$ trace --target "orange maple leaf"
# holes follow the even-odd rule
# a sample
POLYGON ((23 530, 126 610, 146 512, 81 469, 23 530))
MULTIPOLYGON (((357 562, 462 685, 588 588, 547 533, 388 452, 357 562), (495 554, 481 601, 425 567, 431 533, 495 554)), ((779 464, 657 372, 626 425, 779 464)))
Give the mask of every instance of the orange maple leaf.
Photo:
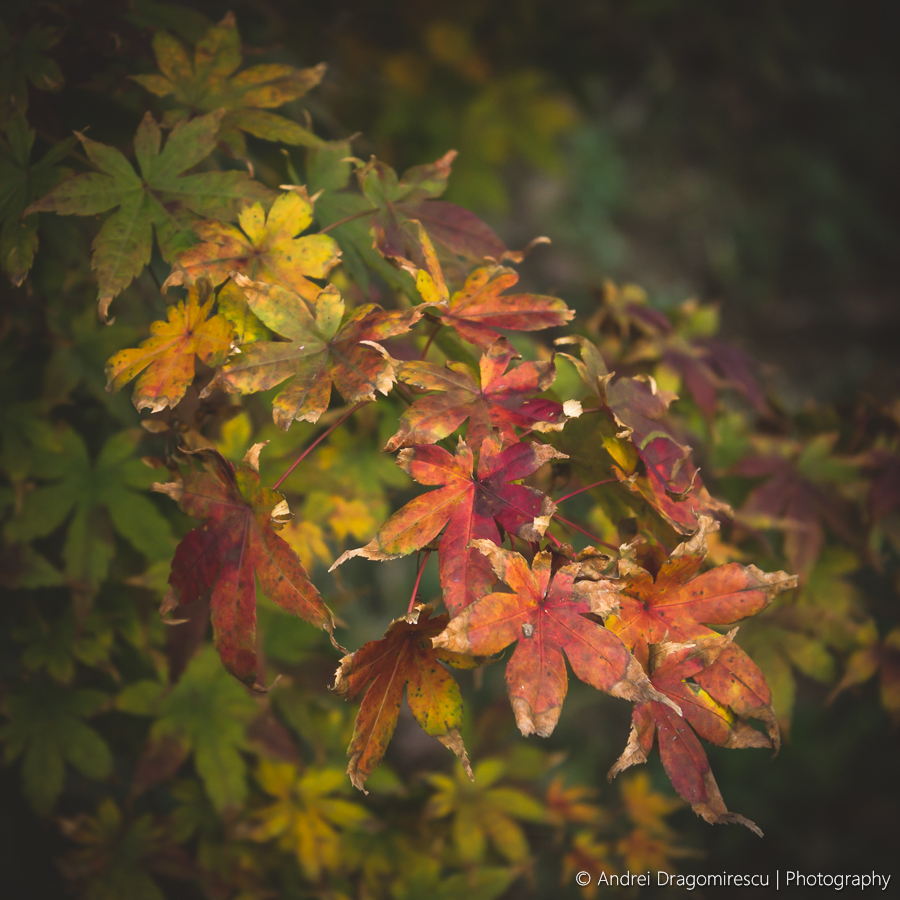
POLYGON ((462 724, 462 701, 457 683, 439 661, 461 668, 472 668, 484 662, 471 656, 432 648, 431 638, 440 633, 447 624, 448 615, 432 616, 432 606, 419 604, 407 615, 393 621, 381 639, 364 644, 360 649, 342 659, 335 678, 334 691, 340 696, 353 700, 365 692, 348 750, 350 761, 347 771, 354 786, 364 791, 364 783, 381 761, 397 724, 404 688, 413 715, 426 733, 433 736, 455 753, 471 778, 472 772, 459 730, 462 724))

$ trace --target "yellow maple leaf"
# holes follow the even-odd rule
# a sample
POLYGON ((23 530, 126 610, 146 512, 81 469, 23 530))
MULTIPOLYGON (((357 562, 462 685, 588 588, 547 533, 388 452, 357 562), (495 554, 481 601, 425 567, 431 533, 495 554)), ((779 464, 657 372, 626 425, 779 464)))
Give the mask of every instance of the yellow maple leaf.
POLYGON ((313 201, 308 197, 305 187, 296 187, 280 195, 273 204, 267 216, 259 202, 244 208, 239 217, 240 229, 225 222, 206 220, 195 224, 193 228, 202 241, 178 256, 177 265, 163 287, 194 281, 203 276, 210 278, 215 285, 224 281, 235 271, 253 280, 279 284, 292 290, 308 301, 314 302, 321 289, 309 278, 324 278, 339 261, 341 251, 334 239, 327 235, 316 234, 297 237, 312 221, 313 201))
POLYGON ((107 390, 113 393, 140 374, 132 396, 136 409, 148 408, 153 412, 177 405, 183 397, 195 374, 194 355, 213 368, 224 361, 232 347, 233 326, 219 315, 207 318, 213 303, 209 282, 202 281, 191 285, 187 302, 181 301, 168 308, 168 321, 158 320, 151 325, 151 337, 138 347, 120 351, 107 362, 106 372, 108 379, 107 390))
POLYGON ((357 803, 332 796, 337 792, 344 791, 349 783, 340 769, 311 767, 302 773, 293 764, 262 759, 256 774, 260 786, 278 801, 253 814, 253 819, 245 831, 250 840, 263 842, 276 838, 280 849, 294 854, 308 879, 316 883, 324 873, 342 870, 342 831, 368 828, 373 823, 366 810, 357 803))

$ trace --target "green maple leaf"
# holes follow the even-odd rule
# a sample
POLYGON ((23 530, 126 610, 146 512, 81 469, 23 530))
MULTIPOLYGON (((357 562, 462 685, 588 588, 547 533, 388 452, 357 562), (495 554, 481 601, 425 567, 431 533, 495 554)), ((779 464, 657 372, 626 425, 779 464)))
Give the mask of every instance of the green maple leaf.
POLYGON ((6 25, 0 20, 0 123, 5 122, 14 110, 24 114, 28 101, 27 84, 44 91, 57 91, 63 86, 63 76, 56 62, 43 54, 59 42, 61 34, 58 29, 33 26, 17 39, 11 35, 6 25))
POLYGON ((232 221, 243 204, 271 200, 272 193, 240 171, 182 174, 205 159, 215 148, 218 128, 226 111, 221 109, 175 126, 161 151, 161 128, 148 112, 139 126, 134 142, 140 175, 120 151, 78 134, 88 158, 101 171, 79 175, 66 181, 26 209, 25 214, 49 210, 60 214, 93 215, 118 207, 104 222, 93 243, 92 266, 99 280, 100 314, 104 319, 111 300, 138 276, 150 259, 154 230, 162 257, 169 263, 196 241, 192 228, 194 214, 232 221))
POLYGON ((151 93, 161 97, 173 96, 178 106, 166 114, 167 125, 180 121, 193 113, 222 109, 227 110, 219 126, 219 137, 237 157, 247 157, 247 147, 242 131, 266 140, 294 145, 319 146, 325 143, 306 128, 288 119, 267 111, 303 96, 320 82, 324 74, 325 64, 303 70, 281 64, 256 65, 234 75, 242 62, 240 39, 233 14, 229 12, 219 24, 211 27, 196 45, 192 60, 184 44, 166 31, 160 29, 154 37, 153 48, 161 74, 131 76, 151 93))
POLYGON ((20 693, 8 696, 4 707, 9 721, 0 728, 0 740, 5 744, 5 759, 8 764, 23 755, 22 774, 24 795, 37 811, 45 814, 50 812, 63 786, 66 761, 88 778, 103 779, 111 772, 112 760, 107 743, 82 719, 99 711, 107 698, 105 694, 92 690, 61 690, 44 685, 30 685, 20 693))
POLYGON ((94 609, 84 622, 78 622, 71 607, 49 622, 36 615, 25 624, 12 631, 12 638, 25 644, 21 657, 21 663, 24 669, 33 672, 44 670, 54 680, 63 684, 70 684, 75 676, 76 662, 110 671, 109 656, 115 640, 115 632, 107 616, 94 609))
MULTIPOLYGON (((395 268, 374 248, 371 233, 371 219, 376 210, 371 201, 362 194, 347 190, 352 172, 351 159, 353 155, 349 140, 331 142, 321 147, 308 149, 306 156, 306 181, 309 191, 317 196, 314 213, 316 221, 321 228, 328 228, 342 250, 342 261, 353 279, 367 292, 371 269, 394 288, 411 294, 413 281, 408 274, 395 268)), ((289 168, 289 174, 294 182, 300 183, 289 168)))
POLYGON ((20 512, 6 524, 7 537, 24 543, 51 533, 71 515, 63 550, 65 573, 69 581, 93 592, 106 576, 115 548, 110 524, 150 561, 171 557, 172 545, 169 524, 149 498, 138 492, 149 487, 157 476, 134 455, 136 433, 129 431, 120 432, 109 439, 93 463, 82 438, 73 430, 67 428, 57 432, 43 433, 33 447, 29 476, 48 482, 26 493, 20 512))
POLYGON ((5 129, 6 139, 0 139, 0 266, 15 285, 20 285, 30 269, 38 244, 38 216, 33 214, 23 218, 23 212, 28 204, 49 191, 70 174, 69 170, 58 166, 58 162, 66 156, 75 144, 74 138, 68 139, 52 147, 39 162, 31 164, 30 157, 36 133, 28 125, 23 115, 17 114, 9 119, 5 129))
POLYGON ((219 811, 242 804, 246 795, 246 765, 240 751, 248 749, 245 727, 258 712, 258 707, 248 693, 223 667, 214 648, 208 644, 191 662, 176 686, 168 694, 160 683, 148 681, 136 682, 124 690, 117 700, 117 708, 124 712, 159 716, 151 728, 148 748, 166 741, 179 745, 182 758, 193 752, 195 767, 213 804, 219 811))
POLYGON ((133 900, 165 900, 164 895, 148 872, 165 854, 164 832, 148 813, 128 822, 112 798, 106 797, 98 803, 96 816, 80 813, 72 819, 58 819, 63 835, 79 846, 57 862, 60 869, 69 880, 76 883, 87 881, 84 897, 90 900, 116 900, 126 896, 133 900))

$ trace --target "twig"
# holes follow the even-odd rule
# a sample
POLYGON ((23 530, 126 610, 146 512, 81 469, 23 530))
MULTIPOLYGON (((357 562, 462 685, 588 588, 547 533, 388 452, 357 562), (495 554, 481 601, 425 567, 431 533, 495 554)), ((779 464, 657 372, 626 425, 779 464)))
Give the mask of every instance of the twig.
POLYGON ((349 410, 334 423, 309 446, 287 470, 275 484, 272 489, 277 490, 284 481, 303 460, 324 440, 341 424, 368 401, 362 401, 349 410))
POLYGON ((411 597, 407 612, 407 616, 413 611, 420 582, 431 553, 429 549, 425 554, 418 569, 416 580, 413 588, 411 597))

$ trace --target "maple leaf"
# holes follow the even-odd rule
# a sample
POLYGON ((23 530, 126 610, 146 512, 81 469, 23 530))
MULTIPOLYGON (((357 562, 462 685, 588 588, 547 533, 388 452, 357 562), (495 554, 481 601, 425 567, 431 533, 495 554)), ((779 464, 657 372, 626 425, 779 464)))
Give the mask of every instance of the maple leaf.
POLYGON ((272 337, 271 333, 266 327, 249 308, 245 294, 233 281, 229 280, 222 287, 217 296, 217 308, 218 314, 230 322, 234 329, 234 343, 239 346, 261 340, 267 340, 272 337))
POLYGON ((567 308, 564 301, 556 297, 533 294, 503 294, 518 282, 518 275, 514 270, 499 266, 477 268, 467 276, 464 286, 451 296, 446 285, 439 260, 426 230, 418 220, 411 220, 409 224, 417 231, 423 263, 421 267, 406 260, 397 260, 416 280, 416 286, 425 301, 435 303, 441 311, 435 314, 443 324, 453 327, 460 337, 487 352, 502 335, 494 329, 501 328, 522 331, 533 331, 562 326, 574 317, 574 311, 567 308))
POLYGON ((716 635, 689 643, 664 642, 650 647, 647 659, 653 685, 662 694, 679 705, 683 716, 674 716, 669 707, 655 700, 638 704, 633 713, 632 729, 624 752, 609 773, 610 779, 630 766, 645 762, 657 736, 663 766, 677 792, 690 803, 695 812, 711 824, 741 823, 762 837, 761 832, 756 825, 742 816, 728 811, 712 773, 704 750, 694 732, 713 743, 730 748, 771 747, 774 740, 755 729, 741 716, 737 715, 701 684, 687 681, 692 677, 698 682, 698 676, 714 664, 731 643, 734 631, 725 636, 716 635))
POLYGON ((184 537, 176 551, 169 580, 170 587, 160 612, 165 614, 180 604, 188 604, 211 592, 210 609, 215 645, 228 671, 256 689, 256 581, 269 598, 284 610, 332 633, 334 620, 296 554, 276 532, 291 516, 282 495, 259 484, 258 457, 264 444, 257 444, 249 451, 237 469, 214 450, 198 450, 188 454, 202 462, 203 470, 190 469, 178 481, 153 486, 177 500, 182 511, 204 523, 184 537))
POLYGON ((498 261, 508 252, 505 244, 485 223, 468 210, 451 203, 436 200, 445 190, 456 151, 450 150, 433 164, 419 165, 406 170, 399 179, 391 167, 373 157, 368 163, 358 165, 356 173, 362 193, 376 211, 372 220, 376 247, 384 257, 406 259, 418 255, 417 239, 403 225, 410 220, 417 220, 432 238, 452 253, 475 261, 490 257, 498 261))
MULTIPOLYGON (((767 607, 777 595, 797 586, 797 577, 782 572, 764 573, 756 567, 730 563, 698 574, 708 551, 706 536, 718 529, 718 523, 708 517, 701 517, 697 531, 689 540, 676 547, 654 577, 625 554, 619 559, 620 593, 620 610, 606 619, 606 626, 620 637, 639 659, 647 658, 649 645, 670 641, 684 642, 717 634, 706 625, 726 625, 757 614, 767 607)), ((765 723, 774 746, 779 746, 778 727, 771 705, 771 693, 762 674, 747 654, 732 642, 718 654, 714 663, 696 678, 700 684, 742 716, 754 716, 765 723)))
POLYGON ((830 546, 825 549, 802 588, 791 597, 780 596, 764 615, 742 626, 742 644, 763 672, 771 689, 773 706, 783 735, 789 734, 796 692, 794 669, 823 684, 833 684, 837 670, 835 657, 849 657, 848 664, 861 651, 870 646, 877 634, 875 623, 866 612, 859 590, 853 583, 853 576, 860 568, 859 557, 844 548, 830 546))
POLYGON ((568 688, 564 653, 579 680, 611 695, 631 700, 664 699, 652 687, 645 673, 617 636, 584 615, 608 614, 616 603, 615 584, 606 580, 578 579, 582 568, 577 562, 552 571, 552 555, 546 551, 536 554, 531 568, 520 554, 500 549, 494 542, 481 539, 471 543, 489 559, 497 577, 513 589, 513 593, 490 593, 463 609, 433 641, 435 647, 463 653, 491 656, 518 642, 505 671, 508 691, 518 727, 523 735, 549 736, 557 724, 568 688))
POLYGON ((112 769, 112 756, 106 742, 82 719, 97 713, 106 703, 108 696, 95 690, 83 689, 63 691, 39 684, 27 685, 20 694, 7 694, 4 705, 9 721, 0 727, 0 740, 5 746, 5 761, 7 765, 23 755, 22 769, 23 791, 30 804, 41 814, 49 814, 63 787, 66 761, 86 777, 99 780, 107 777, 112 769))
POLYGON ((332 570, 355 555, 375 560, 387 560, 410 554, 431 542, 446 525, 439 547, 439 568, 445 606, 454 615, 487 591, 492 581, 490 564, 470 543, 477 538, 500 542, 498 524, 508 532, 532 541, 540 540, 556 507, 546 495, 534 488, 514 483, 537 471, 546 461, 562 456, 554 448, 541 444, 523 442, 504 449, 499 439, 492 435, 483 441, 475 474, 473 453, 461 438, 455 456, 438 446, 419 446, 401 450, 397 463, 420 484, 443 486, 437 490, 418 496, 390 517, 371 541, 364 547, 345 552, 332 566, 332 570))
POLYGON ((562 429, 568 415, 580 415, 580 405, 570 402, 567 406, 534 396, 549 388, 555 379, 556 369, 552 360, 524 362, 507 373, 508 364, 518 356, 505 338, 500 337, 481 358, 478 376, 463 362, 448 362, 445 367, 422 361, 401 361, 395 365, 398 380, 435 393, 417 399, 401 416, 399 430, 389 440, 385 449, 393 450, 417 444, 430 444, 448 436, 468 418, 466 440, 472 446, 479 446, 493 428, 497 428, 503 441, 511 445, 519 440, 515 427, 530 428, 540 432, 562 429))
POLYGON ((315 422, 328 407, 332 383, 349 404, 374 399, 376 391, 387 395, 395 380, 393 365, 381 348, 373 343, 408 331, 424 312, 421 308, 399 311, 385 311, 372 303, 358 308, 344 321, 345 304, 333 284, 318 294, 313 311, 299 295, 279 286, 253 282, 238 276, 237 280, 246 293, 250 310, 276 334, 284 335, 289 341, 259 341, 242 347, 240 356, 221 369, 215 381, 230 391, 248 393, 271 388, 290 378, 288 384, 273 401, 273 417, 276 424, 287 430, 294 420, 315 422))
POLYGON ((44 53, 58 43, 62 35, 61 30, 33 25, 17 39, 13 38, 4 22, 0 20, 0 122, 4 122, 16 112, 24 115, 28 106, 28 83, 41 91, 58 91, 63 85, 63 75, 57 63, 44 53))
POLYGON ((222 364, 231 350, 234 330, 230 322, 218 315, 208 318, 214 301, 208 280, 191 284, 187 302, 181 301, 169 307, 167 321, 155 321, 150 328, 153 336, 134 349, 121 350, 107 362, 108 391, 116 391, 141 373, 133 393, 133 403, 137 409, 148 408, 153 412, 158 412, 167 406, 174 407, 181 401, 195 374, 194 356, 198 356, 206 365, 214 367, 222 364))
MULTIPOLYGON (((619 329, 626 334, 636 330, 643 335, 624 357, 626 363, 657 361, 681 378, 697 405, 709 420, 716 412, 719 392, 724 388, 732 388, 741 392, 761 414, 768 412, 769 406, 756 374, 758 367, 750 356, 728 343, 713 337, 719 328, 719 312, 716 306, 700 304, 692 299, 681 304, 674 312, 677 324, 673 324, 669 317, 644 305, 646 298, 642 291, 637 300, 627 300, 618 311, 619 329)), ((609 305, 611 292, 608 286, 604 305, 609 305)))
POLYGON ((74 138, 67 139, 50 148, 39 162, 31 163, 30 158, 36 132, 29 127, 23 115, 17 114, 9 119, 5 128, 6 141, 0 141, 0 231, 0 265, 15 285, 21 285, 31 267, 38 245, 38 216, 33 214, 23 219, 23 212, 28 205, 54 187, 70 174, 69 170, 57 165, 71 150, 76 143, 74 138))
MULTIPOLYGON (((367 296, 373 274, 379 275, 389 286, 405 291, 409 290, 409 279, 379 253, 373 246, 370 223, 374 208, 367 198, 361 194, 347 189, 351 179, 353 154, 350 140, 328 142, 325 146, 308 149, 306 155, 306 180, 309 190, 317 196, 314 212, 316 222, 322 230, 328 230, 341 246, 343 267, 367 296)), ((289 178, 295 182, 301 180, 289 167, 289 178)))
POLYGON ((292 290, 309 301, 314 301, 321 288, 311 282, 308 278, 324 278, 339 261, 340 249, 332 236, 317 234, 295 237, 311 224, 313 206, 304 186, 278 195, 266 217, 261 203, 245 207, 238 217, 243 232, 228 223, 205 220, 195 224, 194 229, 201 241, 190 249, 180 254, 175 267, 163 287, 193 281, 206 275, 216 286, 236 272, 255 280, 279 284, 292 290))
POLYGON ((63 548, 64 571, 70 585, 91 593, 105 578, 116 549, 109 523, 151 561, 170 557, 172 544, 170 526, 151 500, 140 492, 151 486, 155 476, 133 453, 140 433, 132 431, 119 432, 104 444, 95 460, 91 460, 85 441, 73 430, 64 427, 58 431, 41 434, 32 446, 28 474, 45 482, 26 494, 18 514, 6 522, 5 531, 11 538, 24 542, 50 534, 71 516, 63 548))
POLYGON ((261 759, 256 774, 257 780, 266 792, 277 799, 276 803, 255 812, 244 830, 251 840, 262 842, 277 838, 279 847, 295 855, 307 879, 317 883, 325 872, 339 871, 342 867, 342 851, 347 832, 371 827, 374 823, 366 809, 357 803, 333 796, 344 788, 347 779, 339 769, 312 767, 303 772, 290 763, 261 759))
POLYGON ((267 200, 272 193, 242 172, 205 172, 186 175, 182 174, 205 159, 215 149, 216 133, 224 112, 218 111, 175 125, 160 153, 161 129, 148 111, 138 128, 134 143, 140 176, 120 151, 76 133, 90 161, 101 171, 71 177, 25 210, 25 216, 38 211, 50 211, 66 215, 94 215, 118 207, 104 222, 92 244, 92 266, 98 277, 101 318, 105 318, 111 300, 138 276, 150 259, 154 231, 162 256, 168 263, 194 243, 194 214, 228 219, 250 200, 267 200))
POLYGON ((840 693, 853 686, 859 685, 867 681, 880 671, 880 694, 882 706, 887 711, 896 727, 900 722, 900 627, 895 627, 881 640, 875 634, 870 644, 853 653, 847 661, 845 673, 830 695, 832 700, 840 693))
POLYGON ((596 825, 604 822, 606 817, 602 809, 594 801, 598 795, 596 789, 583 785, 564 786, 565 779, 563 775, 556 775, 548 787, 545 800, 547 809, 546 817, 549 822, 561 827, 567 824, 596 825))
POLYGON ((22 667, 29 672, 45 671, 53 679, 63 684, 71 684, 75 676, 76 662, 103 670, 117 678, 118 674, 109 659, 115 640, 116 635, 108 616, 94 610, 82 621, 77 620, 72 609, 68 609, 56 619, 48 622, 36 614, 29 622, 12 631, 13 639, 26 644, 21 657, 22 667))
POLYGON ((447 662, 457 667, 471 667, 481 664, 472 657, 433 649, 430 639, 443 631, 449 618, 446 614, 432 617, 432 606, 419 604, 407 615, 393 621, 381 639, 364 644, 360 649, 342 659, 336 674, 333 690, 340 696, 354 701, 365 691, 348 752, 350 762, 347 771, 355 787, 363 791, 366 779, 381 762, 398 720, 404 687, 412 714, 426 733, 436 738, 456 755, 471 777, 471 770, 459 730, 462 724, 462 700, 456 682, 438 662, 447 662))
POLYGON ((817 436, 804 444, 790 440, 761 439, 757 441, 757 452, 739 461, 731 470, 736 474, 752 477, 767 477, 766 481, 753 489, 740 511, 741 518, 749 524, 764 527, 779 527, 785 531, 784 552, 790 566, 798 572, 805 581, 825 545, 825 526, 848 543, 854 543, 855 530, 847 524, 855 519, 854 506, 840 492, 840 486, 856 479, 858 475, 856 463, 833 452, 837 437, 836 433, 817 436))
POLYGON ((242 131, 264 139, 294 145, 316 146, 324 143, 308 129, 290 120, 267 111, 303 96, 320 82, 325 73, 325 64, 301 70, 284 64, 256 65, 235 74, 242 62, 240 39, 233 14, 229 11, 220 23, 211 27, 196 45, 192 60, 186 47, 175 37, 160 28, 154 36, 153 47, 161 75, 130 76, 149 91, 160 97, 172 95, 179 106, 165 115, 169 126, 195 113, 222 109, 227 110, 219 126, 219 137, 237 157, 247 157, 246 143, 242 131))
POLYGON ((79 845, 56 862, 68 881, 86 889, 85 896, 99 899, 127 896, 148 900, 164 900, 164 895, 149 872, 165 877, 186 880, 195 876, 195 866, 188 854, 168 841, 165 830, 148 813, 128 822, 112 798, 106 797, 99 802, 95 817, 81 813, 72 818, 61 818, 57 820, 64 837, 79 845))
POLYGON ((453 327, 461 337, 483 350, 487 350, 491 343, 500 336, 494 329, 499 328, 521 331, 533 331, 562 326, 573 318, 575 313, 565 305, 564 301, 556 297, 529 293, 503 293, 518 283, 518 274, 512 269, 494 266, 478 268, 469 275, 463 287, 448 299, 446 310, 438 316, 444 324, 453 327))
POLYGON ((153 680, 136 681, 122 690, 116 700, 116 708, 126 714, 155 717, 143 753, 138 761, 133 793, 158 783, 173 775, 184 761, 193 753, 196 770, 215 809, 220 811, 241 806, 246 798, 246 765, 240 752, 248 749, 246 727, 258 713, 258 708, 252 697, 224 670, 214 649, 207 644, 190 662, 177 684, 170 688, 153 680))
POLYGON ((573 364, 616 430, 615 435, 606 434, 600 425, 603 444, 618 465, 612 469, 625 485, 638 492, 678 532, 688 534, 694 531, 699 516, 715 514, 733 515, 730 506, 710 496, 690 458, 691 448, 680 443, 663 420, 671 403, 677 398, 675 394, 660 389, 650 376, 621 377, 613 381, 614 373, 609 372, 600 352, 594 344, 582 336, 574 335, 555 340, 556 345, 579 344, 582 359, 560 353, 573 364), (643 464, 643 472, 637 467, 638 458, 643 464), (622 443, 628 440, 633 450, 622 443))
POLYGON ((427 818, 442 818, 453 815, 452 833, 460 858, 464 863, 472 865, 480 863, 485 855, 488 839, 510 863, 522 863, 527 859, 529 850, 527 839, 518 821, 540 822, 544 820, 544 809, 536 799, 515 788, 500 786, 496 784, 506 773, 504 763, 497 759, 486 759, 475 765, 474 777, 470 779, 462 768, 458 766, 453 778, 443 774, 431 774, 426 778, 436 790, 426 809, 427 818))

